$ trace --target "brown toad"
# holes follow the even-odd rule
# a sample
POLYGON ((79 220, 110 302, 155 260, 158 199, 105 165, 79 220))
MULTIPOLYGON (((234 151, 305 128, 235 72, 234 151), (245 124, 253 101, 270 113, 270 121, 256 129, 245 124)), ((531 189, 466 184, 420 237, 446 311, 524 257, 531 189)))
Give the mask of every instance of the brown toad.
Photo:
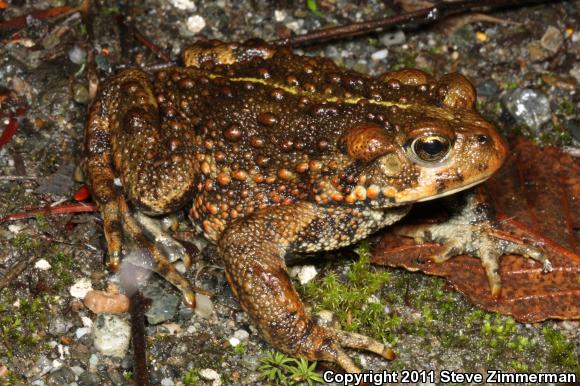
MULTIPOLYGON (((474 110, 475 92, 469 81, 459 74, 448 74, 437 81, 419 70, 394 71, 375 78, 339 68, 331 60, 293 55, 289 50, 254 41, 243 44, 200 43, 184 52, 185 67, 172 67, 151 75, 136 69, 127 70, 112 78, 103 88, 91 108, 86 132, 87 170, 94 196, 102 214, 112 268, 119 264, 124 232, 149 250, 155 263, 155 270, 183 291, 188 303, 195 300, 187 282, 174 269, 161 248, 144 236, 141 225, 134 220, 133 209, 154 216, 175 211, 190 203, 189 218, 208 240, 216 244, 224 262, 227 279, 244 309, 266 340, 280 350, 310 358, 337 362, 348 371, 359 371, 342 348, 366 349, 392 359, 393 352, 380 343, 361 335, 320 327, 305 312, 304 307, 287 274, 284 257, 289 252, 308 252, 330 250, 351 244, 404 217, 412 203, 449 195, 484 181, 500 167, 507 150, 497 131, 474 110), (122 188, 114 183, 119 177, 122 188)), ((534 250, 504 243, 493 247, 489 237, 462 230, 462 244, 450 235, 462 227, 456 224, 428 234, 450 246, 440 260, 466 251, 481 257, 494 291, 500 290, 497 258, 508 250, 542 260, 534 250)), ((470 212, 479 206, 467 205, 470 212)))

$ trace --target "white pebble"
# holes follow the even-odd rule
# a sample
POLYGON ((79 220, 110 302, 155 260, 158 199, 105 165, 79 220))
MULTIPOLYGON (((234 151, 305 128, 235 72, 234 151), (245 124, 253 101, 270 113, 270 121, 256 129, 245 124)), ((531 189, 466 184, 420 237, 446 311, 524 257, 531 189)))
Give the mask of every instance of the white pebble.
POLYGON ((206 25, 206 23, 203 17, 199 15, 195 15, 189 17, 186 22, 187 29, 192 33, 195 34, 200 32, 206 25))
POLYGON ((238 346, 241 342, 238 338, 234 337, 230 337, 228 341, 231 346, 234 347, 238 346))
POLYGON ((311 281, 317 274, 316 268, 312 265, 306 265, 302 266, 295 266, 290 269, 290 275, 293 277, 297 277, 300 283, 303 285, 311 281))
POLYGON ((371 55, 372 60, 376 61, 380 61, 386 59, 388 55, 388 49, 382 49, 375 52, 371 55))
POLYGON ((175 384, 171 378, 165 378, 161 380, 161 385, 164 386, 173 386, 175 384))
POLYGON ((124 357, 129 347, 131 336, 131 328, 128 322, 114 315, 100 314, 97 319, 92 328, 94 346, 101 354, 108 356, 112 356, 120 358, 124 357))
POLYGON ((78 46, 75 45, 73 48, 68 51, 68 54, 69 58, 73 63, 78 64, 82 64, 86 62, 87 55, 86 51, 82 48, 78 46))
POLYGON ((185 10, 194 11, 196 8, 194 1, 190 0, 170 0, 170 3, 175 7, 181 10, 185 10))
POLYGON ((213 313, 213 304, 211 300, 208 296, 201 294, 196 294, 196 299, 195 314, 205 319, 209 319, 213 313))
POLYGON ((80 299, 84 299, 84 298, 88 292, 93 290, 92 285, 90 279, 86 278, 81 278, 70 287, 69 291, 70 295, 76 298, 80 299))
POLYGON ((286 17, 286 11, 282 10, 275 10, 274 13, 274 17, 276 22, 283 22, 286 17))
POLYGON ((75 332, 75 335, 77 339, 77 340, 81 338, 90 332, 91 329, 88 327, 80 327, 82 328, 78 328, 75 332))
POLYGON ((83 326, 88 327, 92 327, 93 323, 92 319, 86 316, 81 316, 81 320, 83 324, 83 326))
POLYGON ((212 384, 213 386, 217 386, 221 385, 221 382, 219 374, 214 370, 209 368, 199 370, 199 374, 203 379, 213 381, 212 384))
POLYGON ((18 233, 22 230, 23 226, 24 225, 14 224, 9 224, 8 226, 8 230, 13 233, 18 233))
POLYGON ((43 259, 39 259, 35 264, 35 268, 36 268, 43 271, 49 270, 51 267, 50 263, 47 260, 43 259))
POLYGON ((234 331, 234 337, 242 341, 248 340, 249 336, 249 334, 246 330, 242 329, 241 329, 234 331))

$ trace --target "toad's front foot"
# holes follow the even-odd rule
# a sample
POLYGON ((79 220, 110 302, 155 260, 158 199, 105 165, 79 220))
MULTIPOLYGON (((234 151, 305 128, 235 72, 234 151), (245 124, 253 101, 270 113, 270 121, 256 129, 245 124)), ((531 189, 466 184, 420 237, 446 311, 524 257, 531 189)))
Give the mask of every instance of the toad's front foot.
POLYGON ((400 235, 414 238, 416 242, 434 241, 443 245, 443 249, 430 258, 437 263, 444 262, 452 257, 465 254, 480 258, 488 279, 492 295, 498 298, 501 294, 501 279, 499 273, 499 258, 504 255, 515 254, 523 256, 542 263, 544 272, 552 272, 552 266, 550 262, 540 249, 528 243, 501 230, 492 211, 481 194, 473 192, 467 194, 464 198, 464 205, 447 221, 440 224, 414 225, 398 227, 395 232, 400 235))

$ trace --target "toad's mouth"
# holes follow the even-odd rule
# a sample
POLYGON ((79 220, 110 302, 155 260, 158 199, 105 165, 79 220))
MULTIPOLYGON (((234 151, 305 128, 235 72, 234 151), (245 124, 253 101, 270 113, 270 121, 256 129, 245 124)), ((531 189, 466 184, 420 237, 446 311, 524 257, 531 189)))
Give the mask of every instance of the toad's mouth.
POLYGON ((482 183, 491 177, 491 175, 485 177, 468 184, 443 192, 439 194, 426 197, 417 200, 416 202, 423 202, 432 200, 437 199, 448 196, 473 187, 481 183, 482 183))

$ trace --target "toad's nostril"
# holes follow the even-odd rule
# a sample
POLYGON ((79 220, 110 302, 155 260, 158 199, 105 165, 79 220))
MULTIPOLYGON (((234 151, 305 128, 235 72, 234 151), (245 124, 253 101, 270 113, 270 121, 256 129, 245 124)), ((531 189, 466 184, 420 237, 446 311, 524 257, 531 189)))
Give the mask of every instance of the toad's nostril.
POLYGON ((477 138, 478 143, 482 145, 484 145, 488 143, 489 141, 489 137, 485 135, 478 135, 477 138))

